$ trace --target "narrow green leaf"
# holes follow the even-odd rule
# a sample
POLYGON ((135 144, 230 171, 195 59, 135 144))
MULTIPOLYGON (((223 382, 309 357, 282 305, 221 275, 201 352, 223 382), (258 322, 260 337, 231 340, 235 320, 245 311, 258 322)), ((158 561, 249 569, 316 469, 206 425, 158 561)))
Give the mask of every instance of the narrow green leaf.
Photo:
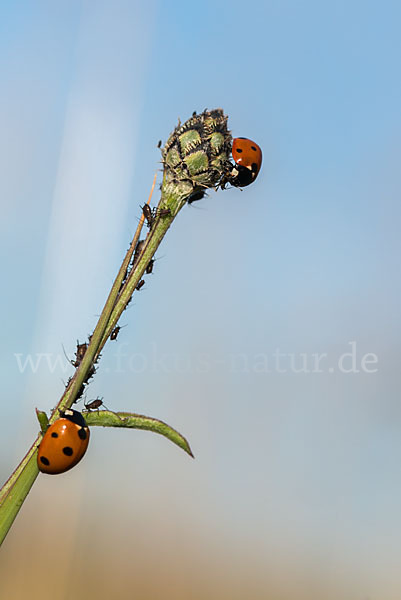
POLYGON ((193 455, 188 441, 178 432, 167 424, 157 419, 134 413, 126 412, 114 412, 106 410, 100 411, 83 411, 84 418, 88 426, 118 427, 148 430, 162 435, 180 447, 192 457, 193 455))
POLYGON ((40 425, 42 434, 43 433, 45 433, 49 425, 49 420, 46 413, 44 411, 38 410, 36 407, 36 415, 40 425))

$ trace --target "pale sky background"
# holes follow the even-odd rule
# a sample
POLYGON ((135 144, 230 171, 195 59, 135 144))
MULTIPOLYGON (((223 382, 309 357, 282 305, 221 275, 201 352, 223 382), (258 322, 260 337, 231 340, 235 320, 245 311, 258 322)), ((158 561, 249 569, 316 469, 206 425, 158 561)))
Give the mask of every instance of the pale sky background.
MULTIPOLYGON (((93 329, 148 194, 155 170, 160 168, 159 138, 165 141, 176 123, 205 108, 224 107, 233 135, 253 138, 264 150, 264 164, 256 183, 246 189, 220 192, 183 210, 162 244, 154 270, 121 319, 120 339, 108 344, 87 398, 102 396, 110 409, 140 412, 163 419, 187 435, 197 459, 192 461, 165 440, 146 432, 94 430, 87 456, 74 471, 54 479, 40 476, 7 541, 10 564, 28 544, 25 530, 33 520, 43 533, 45 548, 48 516, 65 510, 73 516, 61 522, 70 533, 65 555, 81 556, 80 537, 96 541, 99 562, 110 560, 109 549, 102 556, 102 540, 112 538, 124 558, 139 550, 151 569, 156 546, 172 556, 197 556, 199 569, 210 570, 214 550, 223 566, 234 552, 239 563, 260 564, 261 590, 274 581, 283 598, 315 597, 312 583, 321 578, 318 597, 400 600, 401 514, 400 302, 401 82, 399 75, 401 7, 397 2, 221 2, 189 3, 74 1, 3 1, 0 5, 0 227, 3 333, 0 339, 2 394, 0 476, 5 481, 38 432, 33 409, 54 407, 72 370, 66 366, 62 345, 71 357, 77 338, 82 342, 93 329), (36 372, 19 370, 16 354, 34 359, 45 354, 36 372), (357 372, 342 373, 337 361, 354 348, 357 372), (299 587, 295 594, 283 584, 289 571, 299 587), (326 355, 319 372, 312 372, 315 353, 326 355), (46 358, 62 361, 66 369, 47 367, 46 358), (361 362, 366 354, 376 356, 365 371, 361 362)), ((70 599, 68 572, 57 560, 58 575, 70 599)), ((171 597, 179 597, 177 578, 171 574, 171 597)), ((86 569, 71 563, 78 578, 86 569)), ((348 371, 352 366, 350 355, 342 361, 348 371)))

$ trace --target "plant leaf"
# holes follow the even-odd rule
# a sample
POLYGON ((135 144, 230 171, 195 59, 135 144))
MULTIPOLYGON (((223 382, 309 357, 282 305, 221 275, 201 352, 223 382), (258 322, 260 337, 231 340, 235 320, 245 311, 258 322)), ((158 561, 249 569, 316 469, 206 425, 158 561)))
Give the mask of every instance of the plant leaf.
POLYGON ((162 435, 180 447, 192 457, 193 455, 188 441, 178 432, 167 424, 160 420, 135 413, 125 412, 114 412, 107 410, 99 411, 83 411, 82 413, 88 426, 118 427, 148 430, 162 435))
POLYGON ((36 415, 39 422, 41 428, 41 432, 44 434, 46 431, 49 425, 49 420, 46 413, 36 408, 36 415))

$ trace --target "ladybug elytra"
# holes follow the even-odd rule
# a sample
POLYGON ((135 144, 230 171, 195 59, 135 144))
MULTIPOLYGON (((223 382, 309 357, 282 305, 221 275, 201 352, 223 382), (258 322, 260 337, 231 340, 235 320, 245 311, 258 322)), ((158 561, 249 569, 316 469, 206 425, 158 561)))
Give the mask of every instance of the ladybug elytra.
POLYGON ((236 165, 233 169, 230 175, 229 180, 231 184, 237 187, 244 187, 252 183, 256 178, 260 170, 262 162, 262 151, 258 144, 247 138, 239 137, 233 139, 232 151, 232 155, 236 165))
POLYGON ((48 428, 38 448, 37 463, 39 470, 44 473, 51 474, 59 474, 67 471, 77 464, 83 457, 87 449, 89 441, 90 433, 85 421, 81 413, 72 409, 68 409, 60 412, 61 417, 48 428))

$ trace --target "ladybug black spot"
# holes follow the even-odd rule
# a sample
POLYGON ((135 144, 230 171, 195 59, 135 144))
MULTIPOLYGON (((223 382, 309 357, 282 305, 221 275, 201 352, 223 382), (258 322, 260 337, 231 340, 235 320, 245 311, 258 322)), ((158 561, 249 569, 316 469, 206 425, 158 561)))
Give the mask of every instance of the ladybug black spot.
POLYGON ((50 465, 50 462, 46 457, 42 456, 40 457, 40 461, 43 465, 48 466, 50 465))
POLYGON ((242 153, 242 149, 241 148, 237 148, 236 151, 238 153, 242 153))
POLYGON ((83 428, 82 428, 78 430, 78 435, 81 440, 85 440, 87 437, 87 433, 85 429, 83 428))
POLYGON ((251 146, 251 149, 256 152, 257 150, 258 149, 254 146, 251 146))
POLYGON ((67 446, 63 448, 63 454, 65 454, 67 456, 72 456, 73 454, 73 449, 71 447, 67 446))
POLYGON ((58 438, 58 433, 54 432, 51 434, 51 437, 56 438, 58 438))

